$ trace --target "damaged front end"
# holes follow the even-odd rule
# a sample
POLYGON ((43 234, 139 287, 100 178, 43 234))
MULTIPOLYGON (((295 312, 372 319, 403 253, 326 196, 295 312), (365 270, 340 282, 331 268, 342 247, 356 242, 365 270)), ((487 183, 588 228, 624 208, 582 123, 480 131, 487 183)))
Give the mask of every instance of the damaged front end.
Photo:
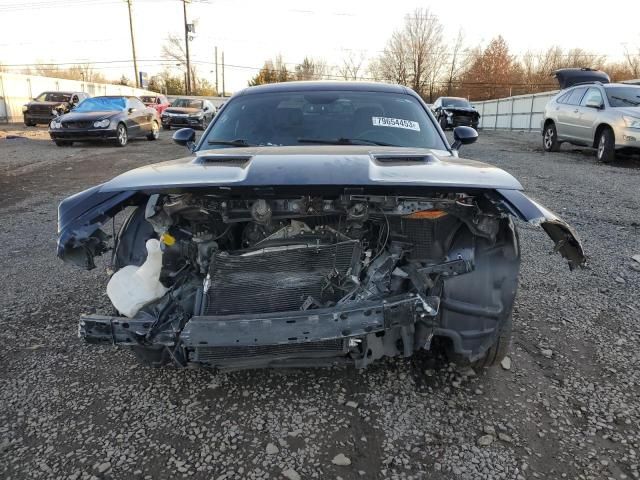
POLYGON ((93 269, 95 256, 107 251, 109 237, 102 228, 111 217, 128 205, 134 208, 113 243, 113 270, 129 268, 134 276, 148 260, 145 245, 150 238, 159 240, 163 253, 157 279, 163 292, 126 317, 94 314, 81 317, 79 335, 90 343, 107 343, 128 346, 149 363, 234 368, 351 364, 361 368, 384 356, 410 356, 417 351, 430 349, 435 338, 456 354, 472 362, 482 359, 509 323, 517 286, 520 257, 518 238, 511 216, 542 226, 573 269, 586 261, 579 241, 566 223, 516 190, 488 190, 448 191, 441 189, 384 193, 346 188, 309 193, 298 190, 241 191, 214 188, 165 193, 124 192, 101 193, 97 187, 61 203, 58 254, 63 260, 93 269))

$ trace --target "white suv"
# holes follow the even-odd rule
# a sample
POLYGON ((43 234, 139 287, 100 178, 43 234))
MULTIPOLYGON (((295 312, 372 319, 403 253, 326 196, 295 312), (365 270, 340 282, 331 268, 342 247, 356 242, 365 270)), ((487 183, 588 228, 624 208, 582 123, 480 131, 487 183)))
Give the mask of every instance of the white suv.
POLYGON ((542 123, 543 146, 546 151, 558 151, 562 142, 566 142, 576 145, 596 148, 598 161, 610 162, 615 159, 616 151, 634 149, 640 152, 640 86, 622 84, 593 82, 592 83, 576 85, 560 92, 546 105, 542 123))

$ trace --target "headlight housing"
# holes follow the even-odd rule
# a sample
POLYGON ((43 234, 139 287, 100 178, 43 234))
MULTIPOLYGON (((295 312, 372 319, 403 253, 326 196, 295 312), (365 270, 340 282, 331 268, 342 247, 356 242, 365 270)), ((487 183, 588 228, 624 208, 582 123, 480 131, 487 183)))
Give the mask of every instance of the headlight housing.
POLYGON ((23 105, 22 108, 22 112, 25 113, 27 112, 29 108, 28 105, 23 105))
POLYGON ((58 129, 62 128, 61 122, 60 122, 56 120, 52 120, 50 124, 50 128, 53 129, 58 129))
POLYGON ((95 121, 93 124, 94 128, 105 128, 109 127, 110 123, 111 123, 109 119, 102 119, 104 120, 95 121))
POLYGON ((626 115, 622 117, 627 127, 636 129, 640 129, 640 118, 637 117, 627 116, 626 115))

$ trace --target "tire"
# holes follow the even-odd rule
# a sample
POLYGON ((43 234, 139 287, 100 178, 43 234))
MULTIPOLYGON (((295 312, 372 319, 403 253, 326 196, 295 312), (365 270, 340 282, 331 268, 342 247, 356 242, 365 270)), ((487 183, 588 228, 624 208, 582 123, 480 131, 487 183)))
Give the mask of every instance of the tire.
POLYGON ((615 161, 615 140, 613 131, 609 128, 603 128, 600 132, 597 141, 597 149, 596 156, 599 162, 608 163, 615 161))
POLYGON ((557 131, 554 122, 549 122, 545 127, 543 135, 543 147, 545 151, 550 152, 555 152, 559 151, 560 147, 560 143, 558 141, 557 131))
POLYGON ((128 141, 128 133, 125 125, 121 123, 119 123, 116 130, 117 136, 117 137, 115 141, 115 145, 119 147, 123 147, 127 145, 128 141))
POLYGON ((169 125, 167 125, 163 124, 162 126, 163 130, 171 130, 171 126, 169 125))
POLYGON ((443 131, 446 131, 448 126, 446 116, 442 116, 439 121, 441 127, 443 131))
POLYGON ((154 141, 158 139, 159 135, 159 127, 157 122, 153 120, 152 125, 152 129, 151 133, 146 136, 147 140, 152 141, 154 141))
POLYGON ((55 144, 59 147, 67 147, 72 146, 73 142, 72 141, 56 140, 55 139, 55 144))
POLYGON ((484 356, 474 362, 469 365, 476 370, 496 366, 500 364, 509 351, 512 334, 512 315, 509 315, 505 321, 496 342, 485 352, 484 356))
POLYGON ((37 124, 30 121, 26 121, 26 119, 24 122, 25 126, 30 127, 36 126, 37 124))

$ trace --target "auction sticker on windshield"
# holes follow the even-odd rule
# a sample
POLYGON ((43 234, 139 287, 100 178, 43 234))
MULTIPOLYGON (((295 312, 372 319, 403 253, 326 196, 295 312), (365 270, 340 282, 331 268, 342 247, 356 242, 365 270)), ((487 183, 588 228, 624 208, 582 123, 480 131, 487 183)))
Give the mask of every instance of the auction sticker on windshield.
POLYGON ((408 129, 416 131, 420 131, 420 126, 418 122, 414 121, 407 120, 387 117, 372 117, 372 124, 375 126, 380 126, 397 128, 408 129))

